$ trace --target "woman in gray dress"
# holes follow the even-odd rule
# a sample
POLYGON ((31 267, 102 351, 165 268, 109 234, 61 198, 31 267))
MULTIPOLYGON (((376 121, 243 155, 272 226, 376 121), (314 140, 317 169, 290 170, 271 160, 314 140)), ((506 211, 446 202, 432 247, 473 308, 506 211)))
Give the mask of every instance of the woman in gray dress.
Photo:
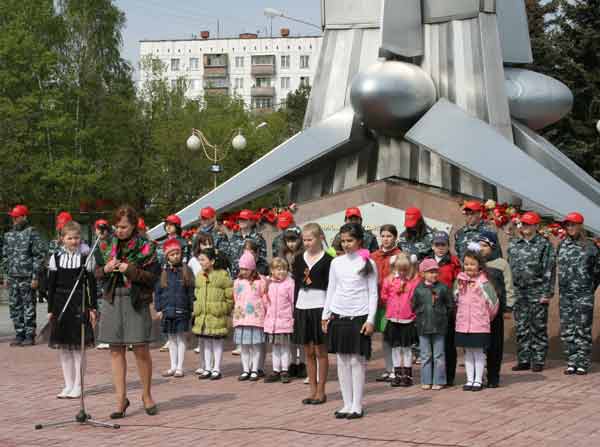
POLYGON ((118 404, 118 411, 111 414, 111 419, 123 418, 130 403, 126 391, 126 351, 128 345, 132 345, 143 390, 142 398, 145 411, 149 415, 156 415, 157 408, 151 393, 152 360, 149 349, 151 339, 152 321, 149 305, 152 301, 152 293, 159 271, 154 243, 139 235, 136 228, 138 217, 136 212, 132 207, 124 205, 116 210, 114 217, 115 232, 113 238, 100 243, 103 264, 97 268, 97 276, 104 280, 104 301, 102 319, 99 325, 99 342, 110 344, 113 378, 118 404))

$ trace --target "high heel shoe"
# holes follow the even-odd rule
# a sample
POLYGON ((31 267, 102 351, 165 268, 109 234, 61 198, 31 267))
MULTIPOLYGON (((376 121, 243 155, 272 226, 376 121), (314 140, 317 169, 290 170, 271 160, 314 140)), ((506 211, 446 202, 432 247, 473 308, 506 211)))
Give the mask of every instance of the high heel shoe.
POLYGON ((122 411, 118 412, 113 412, 110 416, 111 419, 117 419, 124 418, 126 413, 126 411, 130 404, 129 400, 126 398, 124 407, 123 407, 122 411))
POLYGON ((144 409, 147 415, 153 416, 158 414, 158 407, 156 404, 151 407, 144 407, 144 409))

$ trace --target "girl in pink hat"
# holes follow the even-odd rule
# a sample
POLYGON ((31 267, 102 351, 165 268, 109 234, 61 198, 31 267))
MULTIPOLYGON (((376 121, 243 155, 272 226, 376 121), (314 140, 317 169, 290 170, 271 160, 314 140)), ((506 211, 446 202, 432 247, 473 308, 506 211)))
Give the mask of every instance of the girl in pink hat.
POLYGON ((241 381, 257 381, 259 377, 258 371, 260 364, 261 351, 265 342, 264 328, 266 283, 259 275, 256 269, 256 261, 251 252, 245 251, 239 261, 239 274, 234 283, 234 309, 233 314, 234 342, 241 347, 242 374, 237 378, 241 381))

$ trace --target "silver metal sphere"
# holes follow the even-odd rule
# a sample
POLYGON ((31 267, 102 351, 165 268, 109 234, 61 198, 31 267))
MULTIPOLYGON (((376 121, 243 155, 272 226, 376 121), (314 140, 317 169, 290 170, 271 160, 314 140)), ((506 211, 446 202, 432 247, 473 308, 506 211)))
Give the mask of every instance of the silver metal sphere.
POLYGON ((232 145, 235 150, 242 150, 246 148, 247 144, 246 138, 240 133, 234 137, 232 141, 232 145))
POLYGON ((553 78, 533 71, 517 68, 510 68, 505 68, 506 88, 511 116, 526 124, 530 128, 536 130, 542 129, 560 120, 571 111, 574 99, 571 91, 565 84, 553 78))
POLYGON ((199 137, 193 134, 187 139, 186 144, 189 150, 196 151, 200 149, 201 147, 201 141, 199 137))
POLYGON ((436 100, 436 89, 431 77, 421 68, 412 64, 396 61, 385 61, 376 63, 357 75, 354 79, 351 86, 351 101, 353 109, 369 128, 381 134, 388 136, 400 136, 407 130, 424 114, 432 107, 436 100))

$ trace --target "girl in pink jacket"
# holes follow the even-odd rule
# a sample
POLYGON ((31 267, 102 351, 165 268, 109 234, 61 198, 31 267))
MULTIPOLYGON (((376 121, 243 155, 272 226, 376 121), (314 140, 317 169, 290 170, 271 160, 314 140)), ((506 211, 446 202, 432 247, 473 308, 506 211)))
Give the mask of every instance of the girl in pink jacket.
POLYGON ((244 381, 249 380, 257 382, 259 378, 258 371, 260 363, 261 350, 265 341, 264 329, 266 292, 266 283, 258 274, 256 270, 256 262, 254 257, 249 251, 245 251, 239 261, 239 274, 234 283, 234 309, 233 314, 234 342, 241 347, 242 373, 237 380, 244 381))
POLYGON ((484 351, 490 344, 490 324, 497 312, 499 307, 497 295, 492 285, 488 280, 485 270, 485 264, 478 250, 473 246, 468 249, 464 255, 463 270, 458 276, 454 288, 455 301, 457 305, 456 324, 456 345, 465 348, 465 366, 467 377, 467 381, 462 389, 466 391, 482 391, 482 379, 485 366, 485 355, 484 351))
POLYGON ((290 345, 294 324, 293 314, 294 308, 294 281, 289 274, 289 263, 283 258, 274 258, 270 265, 271 277, 267 279, 266 317, 264 323, 264 328, 267 343, 272 344, 272 358, 273 370, 272 374, 265 378, 265 382, 270 383, 280 381, 284 383, 290 383, 288 368, 291 360, 290 345))
POLYGON ((388 322, 384 331, 384 339, 392 348, 392 359, 395 376, 391 383, 392 387, 413 385, 412 364, 412 351, 411 347, 417 340, 415 321, 416 317, 412 309, 413 294, 421 279, 417 274, 416 266, 405 253, 400 253, 393 259, 392 272, 383 282, 381 293, 381 302, 386 306, 386 317, 388 322))

